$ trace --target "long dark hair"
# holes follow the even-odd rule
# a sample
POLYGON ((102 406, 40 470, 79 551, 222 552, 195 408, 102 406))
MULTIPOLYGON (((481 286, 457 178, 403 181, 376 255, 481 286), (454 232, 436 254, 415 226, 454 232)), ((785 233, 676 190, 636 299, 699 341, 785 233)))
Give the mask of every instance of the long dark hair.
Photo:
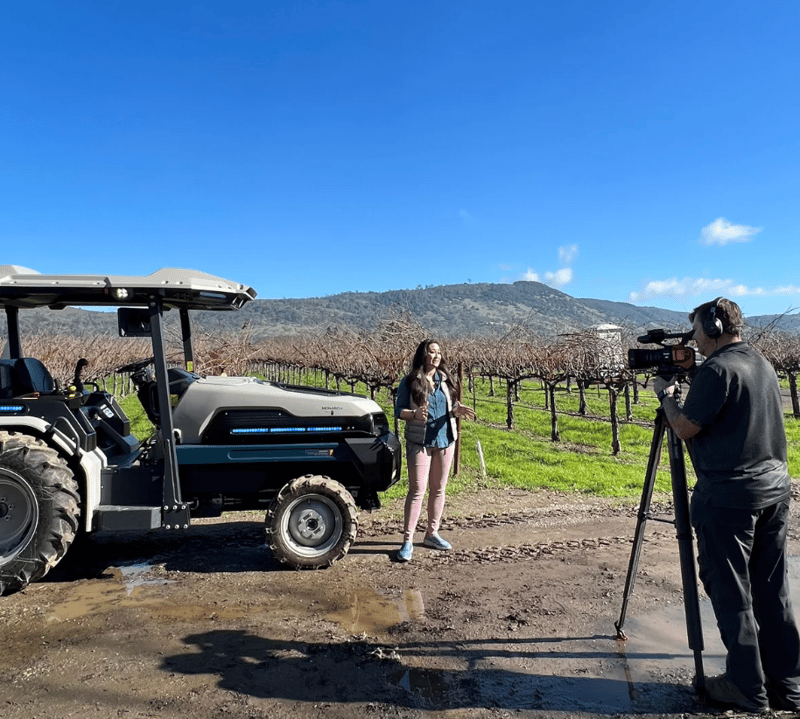
MULTIPOLYGON (((412 360, 411 368, 408 374, 409 387, 412 400, 418 407, 426 404, 429 391, 429 385, 424 372, 426 355, 431 344, 438 344, 441 349, 441 344, 438 340, 429 338, 422 341, 418 346, 412 360)), ((445 381, 448 386, 451 399, 454 403, 459 397, 459 386, 457 377, 448 369, 443 354, 438 369, 446 377, 445 381)))

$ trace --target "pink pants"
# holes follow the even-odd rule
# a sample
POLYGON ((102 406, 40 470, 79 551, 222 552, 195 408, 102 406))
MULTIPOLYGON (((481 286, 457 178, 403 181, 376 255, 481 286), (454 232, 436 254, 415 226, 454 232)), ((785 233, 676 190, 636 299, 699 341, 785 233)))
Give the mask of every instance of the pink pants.
POLYGON ((404 520, 404 542, 411 542, 421 513, 424 495, 429 486, 429 492, 427 510, 428 514, 427 535, 438 532, 440 520, 444 509, 446 485, 454 454, 455 442, 446 448, 428 448, 408 442, 406 452, 409 488, 405 503, 404 520))

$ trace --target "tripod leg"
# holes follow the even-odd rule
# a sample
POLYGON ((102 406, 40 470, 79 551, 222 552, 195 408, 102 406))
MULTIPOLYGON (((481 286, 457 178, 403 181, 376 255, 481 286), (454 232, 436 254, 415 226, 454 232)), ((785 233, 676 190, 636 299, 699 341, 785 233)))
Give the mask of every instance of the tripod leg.
POLYGON ((660 458, 666 425, 662 410, 659 409, 656 416, 655 426, 640 503, 636 527, 623 596, 623 601, 620 616, 615 625, 617 631, 616 638, 623 640, 627 638, 623 630, 623 626, 626 616, 628 602, 633 592, 647 519, 648 519, 657 470, 660 458))
POLYGON ((687 632, 689 648, 693 650, 695 666, 695 689, 701 701, 705 695, 705 679, 702 656, 704 647, 697 581, 693 536, 689 510, 688 491, 682 442, 677 437, 672 430, 667 429, 676 527, 683 589, 687 632))

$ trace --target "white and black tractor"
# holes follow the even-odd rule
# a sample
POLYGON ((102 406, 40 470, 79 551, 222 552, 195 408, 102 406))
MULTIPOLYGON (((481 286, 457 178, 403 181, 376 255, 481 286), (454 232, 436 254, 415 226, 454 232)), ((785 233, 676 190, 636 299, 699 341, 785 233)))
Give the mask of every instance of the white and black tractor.
POLYGON ((78 533, 127 530, 180 530, 188 528, 192 517, 220 515, 224 511, 264 509, 268 544, 276 559, 295 568, 322 568, 345 556, 357 534, 359 509, 378 509, 380 494, 400 479, 401 449, 378 403, 354 394, 268 382, 252 377, 201 376, 195 373, 190 311, 236 311, 257 295, 251 287, 193 270, 163 269, 148 276, 44 275, 18 266, 0 266, 0 302, 7 316, 7 348, 0 362, 0 594, 12 593, 41 578, 63 558, 78 533), (68 307, 117 307, 120 337, 149 337, 153 356, 116 369, 131 376, 144 410, 156 429, 142 442, 131 433, 130 422, 116 398, 96 384, 80 380, 85 360, 77 359, 74 381, 61 388, 41 360, 25 355, 20 331, 20 311, 44 308, 59 310, 68 307), (183 353, 182 366, 169 366, 165 349, 165 313, 178 312, 183 353))

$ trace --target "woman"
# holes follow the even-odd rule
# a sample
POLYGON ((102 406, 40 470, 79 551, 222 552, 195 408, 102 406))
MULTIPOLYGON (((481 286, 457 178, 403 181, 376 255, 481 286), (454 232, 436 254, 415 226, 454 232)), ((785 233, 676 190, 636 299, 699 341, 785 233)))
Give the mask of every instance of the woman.
POLYGON ((446 484, 452 461, 457 433, 457 417, 475 419, 475 412, 457 401, 459 390, 457 379, 446 370, 439 343, 428 338, 419 344, 414 356, 410 373, 400 382, 395 407, 395 416, 406 422, 405 436, 409 488, 405 503, 403 543, 397 555, 398 561, 407 562, 413 555, 413 535, 421 512, 425 491, 429 488, 427 529, 423 545, 432 549, 449 550, 452 546, 437 534, 444 506, 446 484))

